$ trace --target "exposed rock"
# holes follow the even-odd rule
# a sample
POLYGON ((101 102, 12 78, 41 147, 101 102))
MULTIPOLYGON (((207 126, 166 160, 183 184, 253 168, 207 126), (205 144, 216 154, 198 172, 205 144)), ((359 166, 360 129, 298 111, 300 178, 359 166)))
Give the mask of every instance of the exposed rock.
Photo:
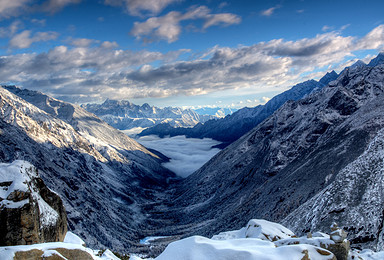
POLYGON ((14 257, 13 260, 39 259, 50 260, 63 260, 70 259, 89 260, 93 260, 94 258, 88 253, 82 250, 78 249, 54 248, 56 249, 53 249, 49 250, 49 254, 37 249, 33 249, 28 251, 20 251, 16 252, 14 257))
POLYGON ((43 181, 38 175, 37 169, 28 162, 19 160, 9 164, 0 163, 0 180, 2 184, 0 190, 0 224, 0 246, 19 245, 25 245, 38 243, 63 241, 67 230, 67 215, 60 197, 46 187, 43 181))
POLYGON ((348 240, 344 240, 344 241, 340 243, 330 244, 326 247, 324 248, 326 249, 333 253, 336 256, 337 260, 347 260, 350 249, 350 243, 348 240))

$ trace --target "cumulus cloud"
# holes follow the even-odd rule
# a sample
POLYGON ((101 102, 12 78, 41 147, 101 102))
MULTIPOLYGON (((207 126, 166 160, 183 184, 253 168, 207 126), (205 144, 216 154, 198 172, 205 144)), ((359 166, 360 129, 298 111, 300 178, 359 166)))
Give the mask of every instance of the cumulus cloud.
POLYGON ((31 44, 36 42, 53 40, 57 38, 58 37, 58 33, 54 32, 38 32, 31 36, 31 32, 30 30, 26 30, 22 32, 13 36, 9 42, 10 47, 13 48, 23 49, 24 48, 29 48, 31 44))
POLYGON ((275 10, 280 8, 282 6, 278 5, 273 7, 272 7, 268 9, 264 10, 260 13, 262 16, 271 16, 275 11, 275 10))
POLYGON ((205 6, 197 6, 190 9, 188 12, 184 13, 173 11, 163 16, 157 17, 152 17, 143 22, 135 22, 131 34, 138 39, 144 38, 144 41, 165 40, 171 43, 177 40, 182 31, 181 22, 187 20, 204 20, 203 29, 206 29, 212 26, 221 25, 227 26, 240 23, 241 19, 239 16, 229 13, 211 14, 211 10, 205 6))
POLYGON ((362 39, 358 40, 356 48, 359 49, 380 49, 384 47, 383 38, 384 40, 384 25, 380 25, 374 29, 365 36, 362 39))
POLYGON ((222 13, 220 14, 216 14, 208 16, 206 21, 203 26, 204 30, 205 29, 209 27, 222 24, 222 25, 227 26, 234 24, 238 24, 241 22, 241 18, 239 16, 229 13, 222 13))
POLYGON ((156 15, 166 8, 167 6, 176 2, 180 2, 183 0, 106 0, 103 2, 107 5, 116 6, 120 6, 125 7, 129 14, 135 16, 142 16, 143 14, 147 14, 152 16, 156 15))
POLYGON ((145 136, 137 140, 138 142, 147 147, 158 151, 170 158, 169 162, 163 164, 163 166, 169 169, 181 177, 187 177, 198 169, 216 154, 220 151, 220 149, 211 147, 222 143, 208 138, 201 139, 191 138, 187 138, 184 136, 178 136, 169 138, 160 138, 156 136, 145 136))
MULTIPOLYGON (((233 48, 217 46, 200 55, 192 54, 185 60, 185 54, 191 50, 182 50, 166 53, 147 51, 134 52, 120 49, 115 42, 96 42, 87 46, 87 40, 82 40, 76 45, 55 47, 47 52, 4 56, 0 57, 0 78, 5 82, 13 82, 28 88, 39 88, 39 90, 68 101, 77 102, 102 101, 106 98, 129 99, 136 98, 167 97, 179 95, 190 96, 235 89, 249 93, 262 93, 282 90, 303 80, 303 75, 318 75, 335 68, 348 57, 353 57, 353 52, 370 49, 381 50, 384 46, 384 25, 380 25, 362 37, 342 36, 339 31, 320 34, 314 37, 288 41, 277 39, 252 45, 233 48)), ((40 38, 45 39, 50 37, 36 37, 41 35, 23 31, 13 45, 23 48, 40 38)))
POLYGON ((0 2, 0 19, 8 18, 19 15, 19 14, 27 8, 27 4, 28 4, 32 1, 30 0, 15 0, 9 1, 5 0, 1 1, 0 2))

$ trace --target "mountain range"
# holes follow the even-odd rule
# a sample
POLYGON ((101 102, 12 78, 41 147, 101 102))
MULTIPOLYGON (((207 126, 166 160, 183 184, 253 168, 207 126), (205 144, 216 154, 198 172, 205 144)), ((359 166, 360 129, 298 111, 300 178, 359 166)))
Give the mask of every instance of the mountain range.
POLYGON ((157 125, 157 124, 166 123, 174 127, 191 127, 201 122, 204 122, 212 118, 216 117, 216 115, 199 114, 191 109, 184 109, 176 107, 171 107, 159 108, 145 103, 142 105, 136 105, 126 100, 115 100, 107 99, 103 104, 86 104, 82 105, 82 108, 96 115, 113 127, 122 130, 128 130, 134 128, 138 128, 139 132, 143 129, 157 125))
POLYGON ((164 189, 176 175, 161 166, 162 159, 119 131, 110 126, 92 114, 77 106, 60 101, 38 92, 22 89, 12 86, 2 86, 0 90, 0 124, 1 128, 0 141, 0 162, 12 162, 16 160, 25 160, 33 164, 40 170, 40 174, 47 186, 56 191, 62 197, 68 216, 69 230, 75 230, 91 246, 105 246, 119 250, 127 250, 135 239, 140 239, 139 226, 146 217, 146 213, 140 210, 140 205, 156 200, 158 192, 164 189))
POLYGON ((314 91, 318 91, 329 83, 337 78, 338 74, 334 71, 332 71, 323 76, 319 81, 311 80, 295 85, 290 89, 274 97, 264 105, 260 105, 253 108, 245 107, 223 118, 217 119, 212 119, 204 123, 199 123, 192 128, 174 127, 170 124, 166 123, 159 124, 144 130, 138 136, 153 135, 157 135, 161 137, 183 135, 194 138, 211 138, 223 142, 219 147, 221 148, 225 147, 236 140, 256 126, 269 116, 280 107, 288 100, 296 100, 300 99, 314 91))
POLYGON ((178 183, 173 192, 173 198, 165 207, 164 204, 154 207, 153 211, 161 210, 166 212, 167 218, 176 218, 175 223, 184 223, 171 231, 174 233, 211 235, 225 229, 235 229, 243 226, 246 218, 253 217, 279 221, 299 234, 314 230, 325 230, 334 220, 346 231, 354 246, 358 247, 362 244, 374 249, 383 249, 383 243, 384 199, 382 191, 384 184, 382 174, 384 170, 383 136, 384 126, 384 54, 382 53, 369 64, 362 66, 352 66, 343 70, 336 80, 330 82, 327 86, 296 101, 288 101, 260 124, 216 155, 195 173, 178 183))
MULTIPOLYGON (((149 236, 167 236, 159 248, 174 239, 197 234, 209 237, 222 231, 244 227, 248 219, 261 218, 282 223, 300 236, 310 230, 327 230, 333 221, 337 221, 340 227, 346 230, 353 247, 367 247, 378 250, 384 248, 383 240, 384 202, 383 190, 384 152, 384 54, 381 53, 367 65, 361 62, 346 68, 338 75, 334 72, 326 75, 323 82, 310 81, 299 84, 255 111, 241 110, 225 118, 230 118, 247 111, 252 114, 270 113, 253 128, 230 144, 189 177, 181 179, 161 166, 165 158, 158 153, 150 151, 83 108, 50 97, 42 93, 11 86, 0 87, 0 162, 23 160, 35 165, 46 185, 60 195, 67 210, 69 229, 84 239, 88 246, 111 248, 118 251, 144 250, 144 246, 139 244, 141 238, 149 236)), ((228 126, 223 123, 222 129, 241 129, 240 125, 228 126)), ((157 245, 150 245, 149 250, 155 250, 157 245)))

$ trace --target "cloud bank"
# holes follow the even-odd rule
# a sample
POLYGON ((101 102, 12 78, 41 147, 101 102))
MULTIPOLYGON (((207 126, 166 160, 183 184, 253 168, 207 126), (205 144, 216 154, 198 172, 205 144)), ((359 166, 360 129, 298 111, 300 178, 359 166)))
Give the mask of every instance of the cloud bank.
MULTIPOLYGON (((238 92, 244 89, 258 89, 259 93, 286 87, 297 83, 305 75, 309 78, 332 69, 334 64, 341 67, 344 60, 353 58, 354 51, 371 50, 384 50, 384 25, 380 25, 362 37, 342 36, 340 32, 336 31, 319 34, 312 38, 305 38, 292 41, 277 39, 252 45, 233 48, 216 46, 199 55, 185 49, 165 53, 150 51, 133 51, 120 49, 115 42, 102 42, 84 39, 72 39, 70 46, 58 46, 46 52, 8 55, 0 56, 0 79, 5 83, 14 83, 32 89, 36 88, 41 91, 70 102, 81 102, 100 101, 110 98, 125 99, 167 97, 181 95, 190 96, 234 89, 238 92)), ((55 34, 31 33, 24 31, 13 36, 12 45, 16 48, 26 47, 34 42, 54 38, 55 34)))
POLYGON ((137 140, 138 142, 147 147, 158 151, 170 158, 170 162, 165 163, 162 165, 183 178, 187 177, 203 165, 216 154, 221 150, 219 149, 210 147, 220 144, 220 142, 207 138, 201 139, 191 138, 187 138, 184 136, 179 136, 168 138, 160 138, 156 136, 145 136, 137 140))

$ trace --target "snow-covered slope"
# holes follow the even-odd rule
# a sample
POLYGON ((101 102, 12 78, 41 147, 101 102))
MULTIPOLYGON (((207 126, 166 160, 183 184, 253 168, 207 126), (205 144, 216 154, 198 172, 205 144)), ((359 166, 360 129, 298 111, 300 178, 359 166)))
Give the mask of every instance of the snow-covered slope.
POLYGON ((120 260, 109 250, 102 251, 100 250, 95 250, 85 247, 85 245, 81 238, 68 231, 65 237, 64 242, 56 242, 36 244, 32 245, 10 246, 0 248, 0 259, 4 260, 23 259, 76 259, 83 260, 87 259, 102 260, 120 260))
POLYGON ((151 127, 158 124, 167 123, 175 127, 191 127, 200 122, 204 122, 212 118, 214 116, 200 115, 189 109, 173 108, 171 107, 159 108, 151 106, 146 103, 141 106, 132 103, 126 100, 119 101, 107 99, 103 104, 88 104, 81 106, 86 110, 93 113, 101 118, 110 125, 118 129, 125 130, 135 128, 144 128, 151 127))
POLYGON ((336 198, 350 198, 334 194, 335 200, 331 200, 319 208, 319 213, 309 213, 304 210, 295 214, 294 210, 305 204, 308 209, 317 208, 312 198, 333 183, 344 175, 352 173, 350 164, 359 158, 367 149, 374 138, 384 126, 384 63, 374 67, 360 66, 347 69, 334 81, 320 91, 312 94, 296 102, 292 101, 286 102, 281 108, 251 131, 219 153, 195 173, 183 180, 176 193, 168 213, 185 225, 174 228, 173 232, 210 235, 219 231, 244 225, 244 218, 262 218, 274 221, 282 220, 291 214, 285 224, 301 228, 295 221, 304 222, 303 216, 314 216, 305 220, 319 227, 327 225, 329 221, 345 216, 341 226, 350 231, 350 240, 355 241, 367 241, 364 234, 369 234, 370 246, 378 245, 382 247, 379 236, 382 230, 383 208, 382 204, 370 204, 366 197, 379 191, 371 182, 381 184, 381 178, 377 173, 380 168, 380 158, 373 167, 364 168, 357 182, 344 178, 345 185, 339 185, 332 192, 354 196, 350 203, 336 198), (354 212, 364 208, 364 218, 354 212), (374 217, 374 223, 364 221, 369 216, 374 217), (339 208, 344 203, 349 206, 339 208), (353 223, 359 223, 358 227, 353 223))
MULTIPOLYGON (((367 150, 355 160, 349 164, 338 173, 335 180, 284 219, 283 222, 294 229, 302 232, 308 230, 318 229, 335 221, 343 226, 349 234, 353 238, 351 242, 355 247, 362 243, 362 247, 366 247, 368 243, 375 249, 384 249, 383 213, 384 195, 384 130, 382 128, 369 144, 367 150)), ((379 112, 384 114, 384 110, 379 112)))
POLYGON ((211 138, 223 142, 222 148, 236 140, 260 123, 280 107, 288 100, 296 100, 300 99, 314 91, 318 91, 338 76, 336 72, 333 71, 328 73, 318 82, 314 80, 310 80, 296 85, 290 89, 276 96, 264 105, 260 105, 253 108, 246 107, 239 110, 232 114, 220 119, 212 119, 202 124, 198 124, 192 128, 175 128, 168 124, 161 124, 145 130, 139 134, 140 136, 149 135, 170 136, 183 135, 195 138, 211 138))
POLYGON ((139 227, 146 218, 146 213, 141 211, 141 205, 157 199, 157 190, 162 190, 169 179, 175 176, 162 167, 160 159, 145 148, 125 135, 79 107, 50 98, 41 93, 9 87, 10 92, 4 88, 0 88, 0 162, 11 162, 17 159, 27 160, 41 170, 41 175, 48 187, 59 193, 63 200, 68 214, 69 229, 77 231, 86 241, 88 245, 95 246, 101 245, 118 250, 129 250, 130 244, 133 240, 140 237, 140 231, 139 227))
MULTIPOLYGON (((238 230, 224 232, 214 236, 210 239, 202 236, 193 236, 171 243, 156 260, 189 259, 203 260, 220 259, 262 260, 278 260, 282 259, 291 260, 309 259, 328 260, 336 260, 335 255, 331 252, 338 252, 333 248, 343 248, 345 244, 338 246, 327 234, 318 232, 311 238, 304 237, 298 238, 290 230, 279 224, 259 219, 251 219, 246 226, 238 230)), ((344 254, 339 256, 346 256, 349 250, 345 250, 344 254)))

